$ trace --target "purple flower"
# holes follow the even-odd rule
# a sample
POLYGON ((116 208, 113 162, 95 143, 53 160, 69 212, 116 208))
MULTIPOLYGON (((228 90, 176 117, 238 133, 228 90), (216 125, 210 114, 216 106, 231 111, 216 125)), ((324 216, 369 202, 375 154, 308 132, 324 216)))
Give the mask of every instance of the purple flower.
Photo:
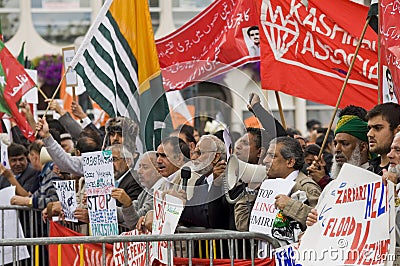
POLYGON ((37 65, 35 69, 37 70, 38 74, 38 78, 41 83, 50 86, 58 86, 59 83, 61 79, 62 61, 62 56, 58 55, 43 55, 39 60, 37 65))

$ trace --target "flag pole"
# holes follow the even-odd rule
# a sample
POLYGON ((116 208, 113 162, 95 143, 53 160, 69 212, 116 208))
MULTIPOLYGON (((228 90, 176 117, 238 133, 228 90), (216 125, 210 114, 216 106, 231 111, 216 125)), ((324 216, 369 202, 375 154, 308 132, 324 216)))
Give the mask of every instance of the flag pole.
POLYGON ((381 61, 381 45, 380 28, 381 24, 380 26, 380 0, 378 0, 378 34, 377 32, 378 38, 378 104, 380 104, 383 102, 382 95, 383 90, 382 81, 382 77, 383 71, 381 61))
POLYGON ((275 91, 275 95, 279 110, 280 117, 282 125, 285 130, 287 129, 287 125, 286 124, 284 115, 282 106, 280 98, 279 93, 278 91, 275 91))
POLYGON ((363 41, 368 26, 371 19, 371 17, 368 17, 365 24, 361 34, 360 38, 350 65, 343 84, 342 88, 338 97, 336 105, 331 119, 327 130, 318 156, 318 160, 320 160, 322 155, 323 150, 326 144, 327 139, 329 134, 329 132, 332 126, 342 98, 352 70, 360 48, 362 44, 362 39, 363 41))
POLYGON ((44 98, 46 101, 48 99, 47 95, 43 92, 39 86, 37 86, 38 90, 44 98))
MULTIPOLYGON (((63 82, 65 78, 67 73, 71 67, 69 66, 67 70, 63 75, 57 87, 52 96, 50 102, 49 100, 48 105, 42 117, 43 120, 46 116, 48 111, 49 111, 50 107, 51 104, 60 88, 62 83, 63 82)), ((36 137, 38 132, 36 129, 35 133, 35 137, 36 137)))

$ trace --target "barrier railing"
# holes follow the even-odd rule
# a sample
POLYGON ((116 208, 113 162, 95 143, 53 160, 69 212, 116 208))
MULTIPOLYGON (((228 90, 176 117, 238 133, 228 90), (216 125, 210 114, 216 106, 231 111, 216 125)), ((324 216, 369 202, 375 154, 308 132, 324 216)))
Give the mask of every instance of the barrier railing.
MULTIPOLYGON (((52 237, 28 238, 0 239, 0 247, 8 246, 12 247, 13 258, 16 253, 17 246, 42 246, 53 245, 76 244, 102 244, 103 249, 102 258, 102 265, 106 265, 105 243, 115 243, 120 242, 124 243, 131 242, 142 242, 146 243, 146 253, 149 253, 149 242, 168 241, 168 255, 171 251, 171 247, 170 242, 174 242, 183 241, 188 242, 188 247, 193 246, 194 241, 203 240, 209 241, 210 248, 209 251, 210 266, 214 259, 212 241, 218 239, 228 241, 230 265, 234 265, 234 259, 233 241, 242 239, 250 241, 250 259, 253 266, 256 257, 255 250, 255 241, 260 240, 267 241, 271 243, 275 242, 269 237, 261 234, 249 232, 223 231, 208 233, 185 233, 169 235, 147 235, 125 236, 91 237, 52 237)), ((193 253, 189 247, 188 251, 188 264, 192 265, 193 253)), ((128 262, 127 258, 126 247, 124 252, 125 262, 128 262)), ((168 265, 172 265, 172 258, 168 258, 168 265)), ((39 265, 37 258, 34 265, 39 265)), ((150 261, 146 260, 146 265, 148 265, 150 261)), ((13 265, 16 265, 15 260, 13 265)))
MULTIPOLYGON (((4 262, 4 250, 6 246, 12 247, 12 256, 14 265, 48 265, 48 257, 46 245, 55 243, 59 244, 111 243, 117 242, 133 242, 172 241, 174 249, 174 257, 187 258, 202 258, 211 260, 218 259, 254 259, 257 254, 254 253, 255 245, 255 240, 260 240, 267 241, 271 247, 278 247, 279 243, 274 239, 264 235, 246 232, 229 231, 216 229, 194 228, 178 227, 175 234, 170 236, 163 235, 161 236, 118 236, 117 238, 109 237, 105 238, 87 237, 78 238, 80 242, 74 242, 77 238, 48 238, 48 223, 44 223, 41 216, 41 210, 18 206, 0 205, 0 214, 2 218, 1 229, 1 245, 2 256, 1 261, 4 262), (19 219, 22 229, 25 238, 21 239, 22 235, 18 228, 16 221, 10 226, 5 218, 7 211, 13 211, 19 219), (21 249, 15 247, 27 245, 29 250, 30 259, 20 260, 19 251, 21 249), (5 236, 10 234, 14 237, 5 239, 5 236), (63 239, 60 243, 56 243, 59 239, 63 239)), ((72 223, 63 223, 64 226, 73 230, 79 233, 79 225, 72 223)), ((128 231, 122 225, 119 232, 128 231)), ((269 249, 267 255, 271 255, 269 249)))

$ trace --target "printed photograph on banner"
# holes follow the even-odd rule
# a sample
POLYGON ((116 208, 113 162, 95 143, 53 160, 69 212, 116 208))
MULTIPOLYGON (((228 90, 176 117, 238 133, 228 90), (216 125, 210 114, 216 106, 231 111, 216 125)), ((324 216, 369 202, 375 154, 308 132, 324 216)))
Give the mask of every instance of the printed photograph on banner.
POLYGON ((260 35, 259 28, 257 25, 253 25, 255 26, 247 27, 242 29, 245 42, 250 56, 260 56, 260 35))
POLYGON ((397 96, 394 88, 394 84, 392 76, 390 69, 386 66, 385 65, 381 67, 383 67, 382 84, 382 101, 383 103, 390 102, 398 103, 398 94, 397 96))

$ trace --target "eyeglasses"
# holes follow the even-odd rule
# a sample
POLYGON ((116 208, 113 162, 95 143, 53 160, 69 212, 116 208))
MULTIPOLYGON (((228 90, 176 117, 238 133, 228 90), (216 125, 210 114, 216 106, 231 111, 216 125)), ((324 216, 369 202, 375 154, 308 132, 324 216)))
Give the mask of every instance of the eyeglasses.
POLYGON ((116 162, 120 160, 124 160, 126 158, 120 157, 112 157, 113 161, 116 162))
POLYGON ((196 155, 201 156, 201 155, 206 153, 217 152, 217 151, 212 150, 208 151, 194 150, 193 152, 192 150, 192 155, 196 155))
POLYGON ((254 33, 250 34, 251 37, 255 36, 259 36, 259 33, 254 33))

